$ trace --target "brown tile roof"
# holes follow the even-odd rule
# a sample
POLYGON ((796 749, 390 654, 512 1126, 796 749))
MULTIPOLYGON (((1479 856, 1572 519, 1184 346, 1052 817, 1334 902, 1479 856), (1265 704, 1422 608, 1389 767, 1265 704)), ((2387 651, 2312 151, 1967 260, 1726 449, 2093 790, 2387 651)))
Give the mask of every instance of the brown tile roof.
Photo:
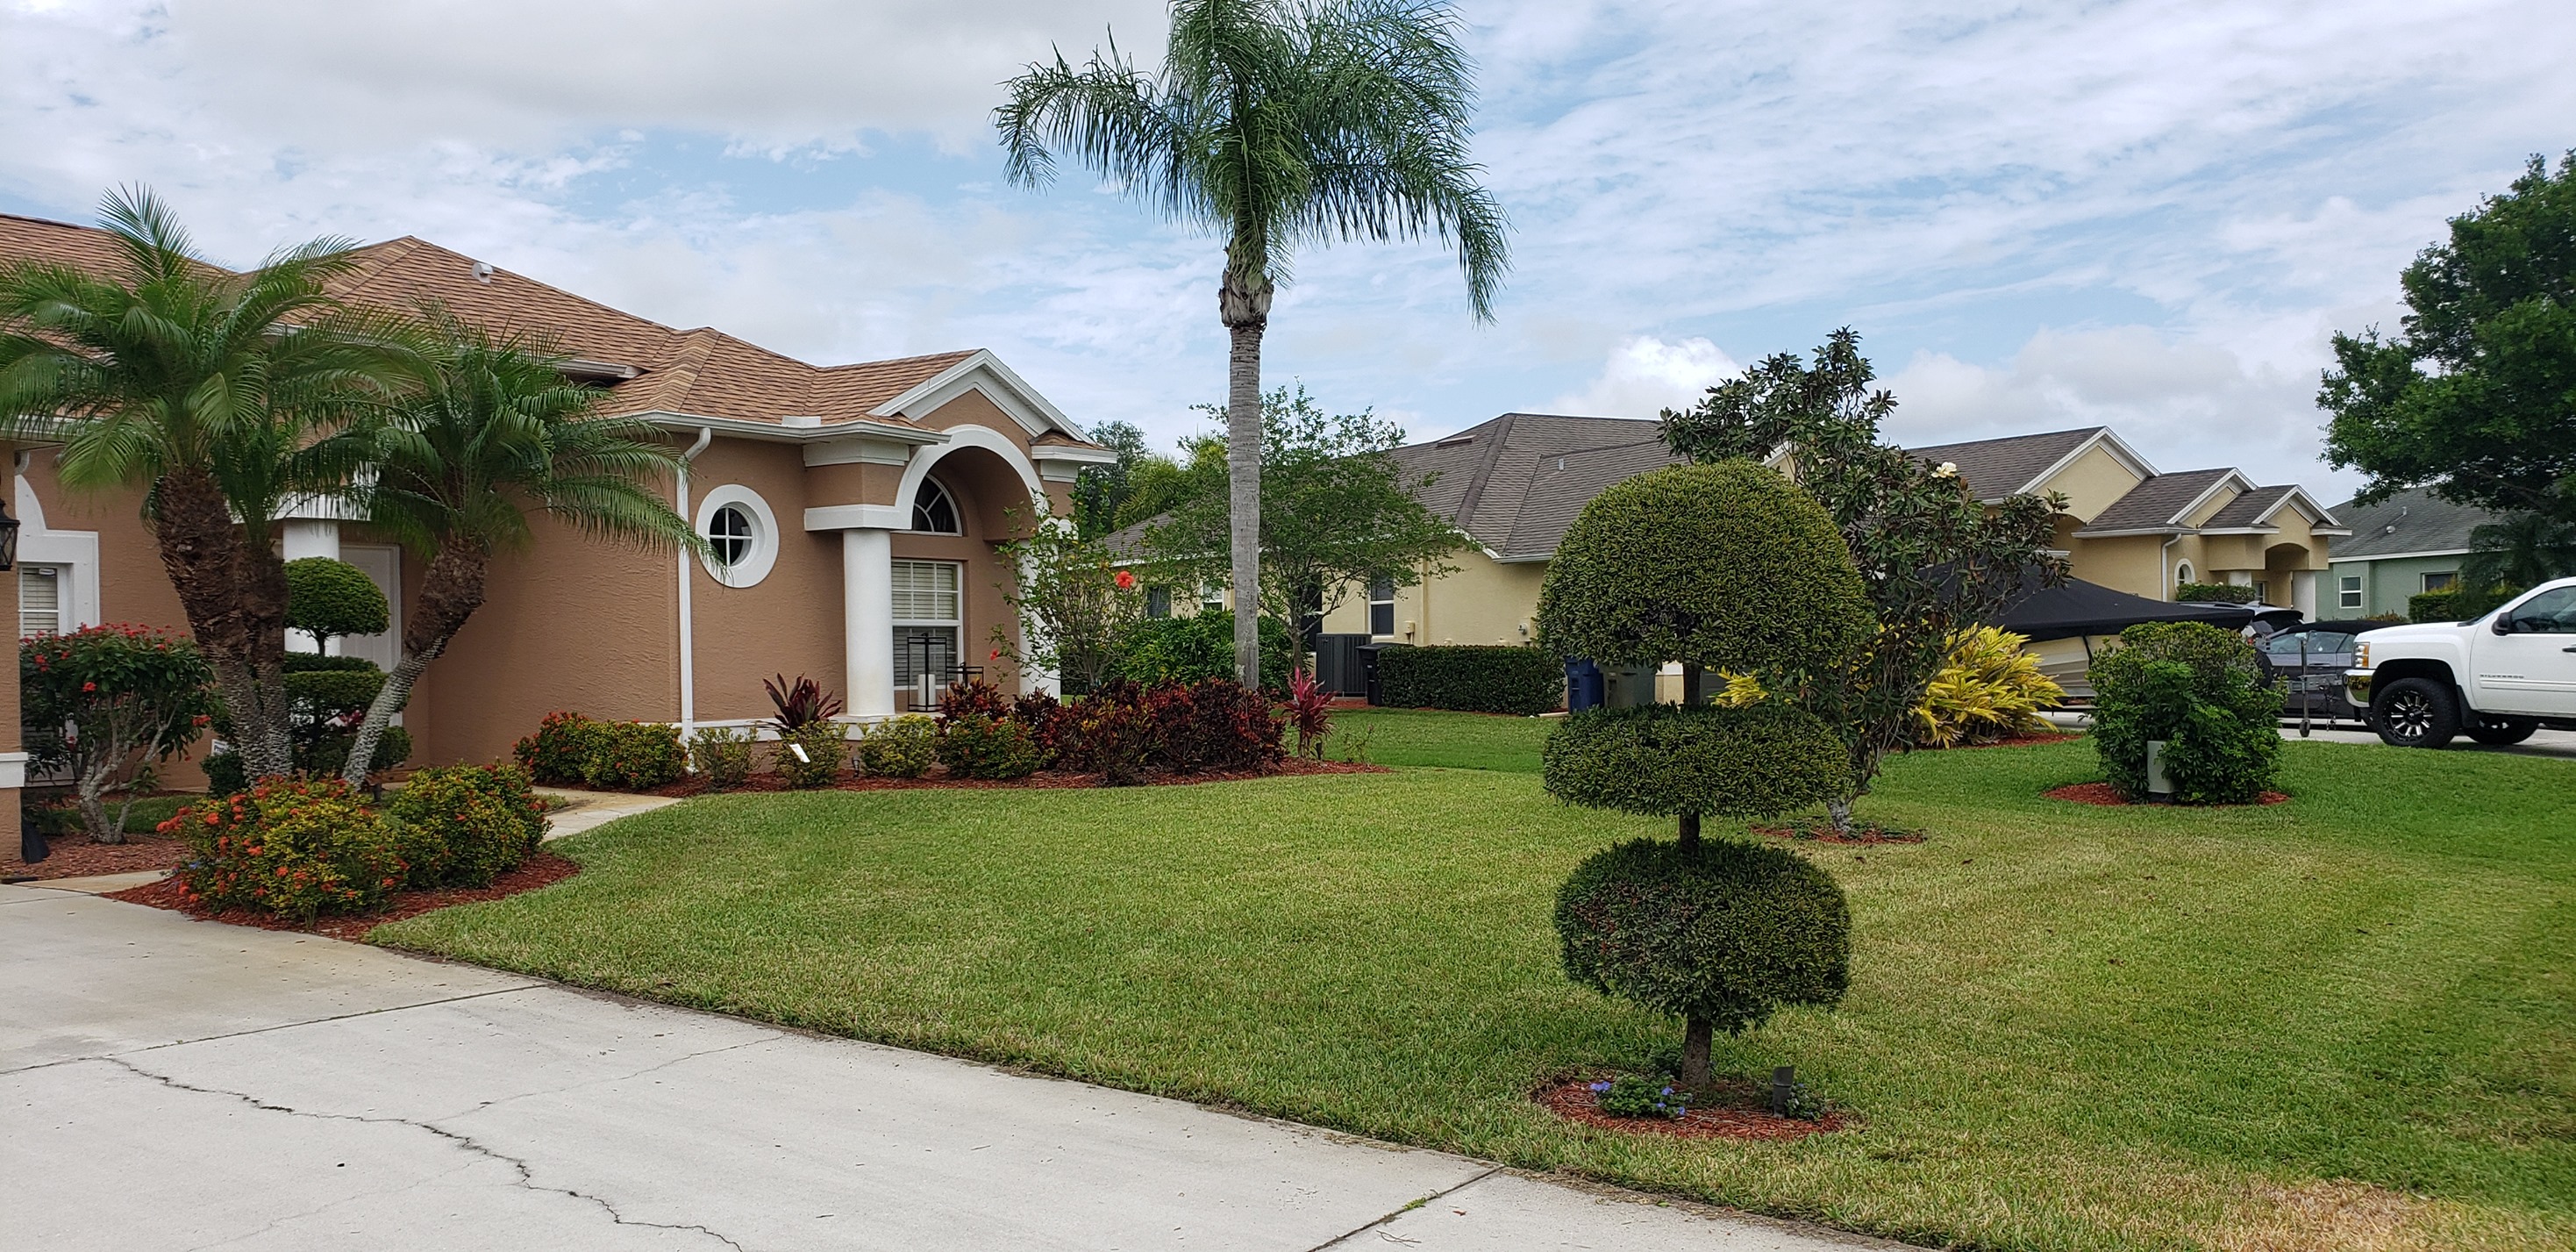
POLYGON ((1995 501, 2027 488, 2031 482, 2105 428, 2093 427, 1914 448, 1910 450, 1917 458, 1936 465, 1944 462, 1953 463, 1979 500, 1995 501))
POLYGON ((2187 529, 2178 516, 2214 484, 2236 471, 2220 468, 2161 474, 2142 482, 2075 533, 2079 536, 2096 535, 2106 532, 2169 529, 2178 531, 2187 529))
MULTIPOLYGON (((870 412, 975 355, 967 350, 826 367, 814 366, 708 327, 681 331, 497 267, 479 270, 473 257, 409 236, 355 249, 351 271, 333 284, 333 294, 352 303, 404 309, 432 300, 468 321, 499 331, 541 331, 575 359, 635 369, 637 376, 611 382, 609 410, 621 413, 660 412, 774 423, 791 416, 820 418, 825 425, 858 420, 911 424, 902 418, 874 418, 870 412)), ((103 270, 116 266, 120 257, 106 231, 37 219, 0 215, 0 259, 39 258, 103 270)))

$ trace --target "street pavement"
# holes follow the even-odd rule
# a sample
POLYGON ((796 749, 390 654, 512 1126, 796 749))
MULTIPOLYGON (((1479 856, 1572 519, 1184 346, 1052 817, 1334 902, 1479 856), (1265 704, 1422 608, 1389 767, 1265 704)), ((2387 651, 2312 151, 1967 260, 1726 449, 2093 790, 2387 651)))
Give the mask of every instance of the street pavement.
POLYGON ((1899 1247, 1829 1231, 1526 1177, 1483 1162, 1065 1081, 633 1001, 317 937, 230 927, 61 888, 0 885, 0 1174, 11 1181, 0 1248, 74 1250, 621 1249, 1418 1249, 1435 1252, 1611 1248, 1651 1252, 1804 1252, 1899 1247))

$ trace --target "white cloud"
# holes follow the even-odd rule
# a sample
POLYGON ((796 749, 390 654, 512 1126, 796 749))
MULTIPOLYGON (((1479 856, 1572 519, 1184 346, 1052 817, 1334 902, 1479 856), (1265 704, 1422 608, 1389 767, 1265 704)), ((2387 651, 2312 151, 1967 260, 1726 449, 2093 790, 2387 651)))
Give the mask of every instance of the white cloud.
POLYGON ((1546 411, 1582 415, 1652 418, 1665 408, 1687 407, 1706 388, 1741 371, 1739 365, 1707 338, 1692 337, 1670 342, 1651 336, 1638 336, 1623 341, 1611 350, 1601 372, 1582 389, 1557 397, 1546 411))
POLYGON ((1980 367, 1941 353, 1920 353, 1884 383, 1900 402, 1887 432, 1898 443, 1917 446, 2093 425, 2109 425, 2164 472, 2217 467, 2239 467, 2260 483, 2299 483, 2332 505, 2345 497, 2358 481, 2317 461, 2321 415, 2312 407, 2317 378, 2251 364, 2223 346, 2168 338, 2142 326, 2082 331, 2041 330, 2002 368, 1980 367))

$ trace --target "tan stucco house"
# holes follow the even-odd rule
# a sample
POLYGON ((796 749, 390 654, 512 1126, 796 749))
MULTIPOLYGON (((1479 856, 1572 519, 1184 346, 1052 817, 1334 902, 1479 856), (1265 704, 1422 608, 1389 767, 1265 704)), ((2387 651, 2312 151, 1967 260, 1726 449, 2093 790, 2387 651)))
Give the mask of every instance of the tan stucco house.
MULTIPOLYGON (((603 391, 606 411, 638 416, 667 431, 687 473, 661 486, 722 559, 656 554, 594 541, 539 519, 535 544, 494 562, 486 603, 427 674, 404 716, 419 764, 494 759, 552 709, 694 726, 747 724, 770 713, 761 679, 805 674, 846 695, 852 720, 878 719, 910 706, 922 674, 982 663, 995 630, 1016 631, 995 543, 1025 533, 1038 506, 1065 515, 1078 470, 1115 459, 991 352, 980 349, 818 368, 710 328, 675 330, 415 238, 366 246, 337 294, 352 302, 399 308, 430 298, 481 324, 545 330, 574 357, 565 373, 603 391)), ((24 524, 16 571, 0 581, 23 633, 126 621, 183 629, 186 622, 139 516, 139 492, 71 493, 56 480, 53 448, 15 447, 9 510, 24 524)), ((332 644, 390 665, 420 564, 359 522, 316 508, 285 519, 285 556, 333 555, 366 569, 387 592, 398 618, 391 633, 332 644)), ((48 259, 104 269, 114 264, 103 233, 60 223, 0 215, 0 257, 48 259)), ((14 738, 15 667, 0 724, 14 738)), ((0 763, 0 783, 17 784, 24 767, 0 763)))
MULTIPOLYGON (((2016 493, 2061 493, 2068 500, 2059 535, 2076 577, 2152 599, 2169 600, 2182 582, 2218 582, 2252 586, 2266 601, 2316 613, 2318 578, 2328 567, 2330 541, 2350 533, 2303 489, 2294 485, 2260 486, 2234 468, 2162 473, 2108 428, 2092 427, 1912 449, 1924 461, 1953 464, 1979 498, 1994 503, 2016 493)), ((1513 413, 1395 454, 1410 477, 1434 476, 1424 502, 1460 527, 1472 544, 1449 559, 1454 572, 1407 587, 1384 585, 1350 597, 1326 619, 1325 630, 1402 643, 1510 644, 1529 641, 1547 561, 1584 504, 1615 482, 1676 462, 1651 420, 1513 413)))

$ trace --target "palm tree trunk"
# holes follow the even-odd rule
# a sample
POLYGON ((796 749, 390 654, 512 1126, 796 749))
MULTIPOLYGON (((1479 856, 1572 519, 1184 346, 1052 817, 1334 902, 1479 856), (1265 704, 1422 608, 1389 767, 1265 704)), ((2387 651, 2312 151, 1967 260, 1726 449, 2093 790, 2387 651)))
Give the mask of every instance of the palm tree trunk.
POLYGON ((152 525, 164 564, 196 641, 206 653, 230 716, 233 745, 251 779, 285 775, 293 770, 288 699, 283 680, 285 594, 282 562, 274 552, 254 551, 216 483, 202 470, 184 470, 165 474, 156 482, 152 525))
POLYGON ((1703 1018, 1686 1017, 1685 1039, 1677 1085, 1695 1094, 1706 1094, 1711 1086, 1711 1048, 1713 1040, 1712 1024, 1703 1018))
POLYGON ((403 627, 403 655, 368 708, 353 739, 342 778, 352 787, 365 785, 373 755, 393 715, 402 710, 421 675, 483 602, 489 555, 481 545, 460 541, 443 548, 431 561, 423 577, 422 590, 416 610, 403 627))
POLYGON ((1258 688, 1260 681, 1259 618, 1261 467, 1263 430, 1260 383, 1260 350, 1273 290, 1265 274, 1243 274, 1235 265, 1229 264, 1220 288, 1220 315, 1230 334, 1227 455, 1229 486, 1231 567, 1235 611, 1234 630, 1238 678, 1245 687, 1258 688))

